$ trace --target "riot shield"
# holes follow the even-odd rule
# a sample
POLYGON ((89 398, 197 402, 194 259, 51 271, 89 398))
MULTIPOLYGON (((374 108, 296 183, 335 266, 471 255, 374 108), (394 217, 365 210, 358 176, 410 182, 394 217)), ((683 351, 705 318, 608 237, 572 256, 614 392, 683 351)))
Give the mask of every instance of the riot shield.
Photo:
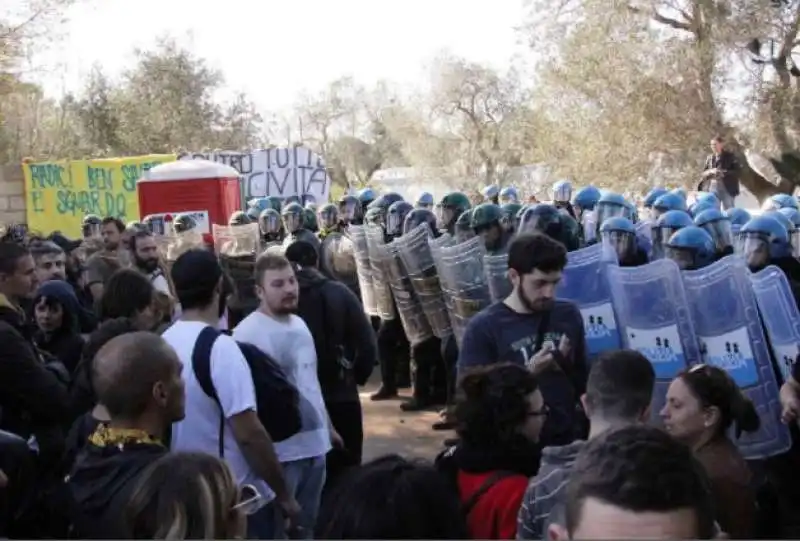
POLYGON ((352 241, 354 246, 356 270, 363 305, 366 314, 370 316, 379 316, 378 312, 375 292, 373 282, 373 276, 368 247, 365 226, 351 225, 348 228, 348 234, 352 241))
POLYGON ((419 344, 433 337, 433 331, 422 308, 419 297, 417 296, 407 271, 399 254, 398 248, 394 243, 376 245, 376 252, 378 257, 383 260, 382 266, 385 270, 385 275, 395 301, 396 309, 407 338, 412 346, 419 344))
POLYGON ((375 301, 378 314, 381 319, 385 321, 393 320, 396 316, 392 292, 388 282, 386 265, 387 257, 382 257, 385 249, 384 236, 383 228, 379 226, 368 225, 366 228, 366 236, 369 254, 369 261, 371 266, 373 279, 373 289, 375 296, 375 301))
POLYGON ((351 287, 358 281, 355 259, 355 248, 351 239, 341 233, 335 232, 331 232, 324 239, 321 244, 320 253, 320 269, 326 275, 351 287))
POLYGON ((255 290, 255 263, 260 242, 260 235, 257 223, 238 226, 221 226, 214 224, 213 228, 214 244, 223 270, 233 283, 234 290, 228 299, 228 307, 231 319, 238 322, 255 310, 258 306, 259 301, 255 290))
POLYGON ((460 347, 466 325, 472 317, 491 303, 488 286, 485 276, 483 265, 483 258, 485 250, 482 238, 474 237, 462 243, 440 248, 437 260, 437 266, 443 291, 450 315, 451 324, 457 343, 460 347))
POLYGON ((655 424, 661 424, 659 413, 665 404, 667 390, 670 383, 678 373, 699 361, 700 356, 679 268, 672 260, 663 259, 634 268, 623 268, 611 265, 607 267, 611 297, 623 347, 639 351, 652 363, 656 377, 656 381, 651 408, 651 421, 655 424))
POLYGON ((581 312, 586 338, 589 361, 604 351, 621 348, 621 339, 612 303, 608 271, 608 265, 616 265, 616 261, 608 257, 609 252, 603 242, 579 250, 568 253, 568 263, 564 271, 562 280, 556 292, 557 298, 568 300, 576 304, 581 312))
POLYGON ((430 239, 427 224, 420 225, 394 241, 398 254, 401 259, 417 297, 435 336, 439 338, 444 338, 452 333, 449 316, 442 292, 438 271, 435 264, 432 248, 432 244, 436 239, 430 239))
POLYGON ((484 256, 484 267, 486 278, 491 300, 494 302, 505 299, 511 292, 513 288, 510 280, 508 276, 508 253, 496 255, 488 255, 484 256))
POLYGON ((241 255, 253 255, 257 253, 260 245, 260 232, 257 224, 251 223, 251 224, 232 226, 221 226, 213 223, 212 229, 215 251, 219 255, 224 254, 231 257, 241 255))
POLYGON ((285 251, 282 242, 278 241, 272 241, 263 243, 262 248, 262 253, 268 253, 272 254, 283 255, 285 251))
POLYGON ((754 403, 761 419, 761 427, 756 433, 742 435, 739 441, 732 437, 746 459, 762 459, 785 452, 791 447, 790 435, 787 427, 781 423, 781 406, 779 400, 779 388, 758 314, 758 307, 746 263, 741 257, 728 256, 703 269, 683 272, 683 279, 701 355, 701 362, 719 367, 727 371, 740 388, 754 403))
POLYGON ((156 241, 159 247, 167 268, 167 272, 171 272, 172 265, 177 258, 182 254, 192 249, 205 249, 205 244, 201 234, 195 228, 184 232, 175 233, 165 236, 157 237, 156 241))
POLYGON ((777 365, 783 382, 787 381, 791 374, 792 366, 798 355, 798 345, 800 345, 800 315, 789 283, 783 271, 776 266, 769 266, 759 272, 749 275, 763 324, 777 365))

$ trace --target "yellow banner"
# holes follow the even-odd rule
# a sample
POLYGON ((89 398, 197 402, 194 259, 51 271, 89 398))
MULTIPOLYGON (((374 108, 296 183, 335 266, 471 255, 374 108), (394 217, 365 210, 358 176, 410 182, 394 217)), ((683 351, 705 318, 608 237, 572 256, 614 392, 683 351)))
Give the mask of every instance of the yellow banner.
POLYGON ((47 234, 57 230, 70 237, 78 238, 81 234, 81 223, 86 214, 95 214, 101 217, 114 216, 126 222, 140 219, 136 183, 145 171, 156 165, 176 160, 176 155, 157 154, 122 158, 23 163, 25 186, 27 224, 30 230, 47 234))

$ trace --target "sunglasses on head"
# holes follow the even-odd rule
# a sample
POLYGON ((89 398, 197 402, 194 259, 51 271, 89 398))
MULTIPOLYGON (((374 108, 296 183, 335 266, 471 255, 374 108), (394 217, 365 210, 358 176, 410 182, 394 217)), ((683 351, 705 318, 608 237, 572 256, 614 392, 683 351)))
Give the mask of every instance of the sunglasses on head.
POLYGON ((238 502, 232 508, 232 510, 241 510, 246 515, 252 515, 262 508, 264 503, 264 497, 261 495, 256 487, 250 484, 246 484, 241 487, 238 502))

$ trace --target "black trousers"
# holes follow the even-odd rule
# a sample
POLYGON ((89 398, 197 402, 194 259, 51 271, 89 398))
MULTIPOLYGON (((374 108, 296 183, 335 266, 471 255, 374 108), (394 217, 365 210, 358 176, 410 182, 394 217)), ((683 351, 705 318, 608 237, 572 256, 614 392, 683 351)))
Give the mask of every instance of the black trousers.
POLYGON ((445 339, 441 341, 441 353, 444 365, 444 373, 446 393, 446 404, 454 404, 456 389, 457 367, 457 363, 459 351, 455 338, 452 334, 445 339))
POLYGON ((326 476, 325 491, 334 486, 340 477, 351 468, 361 465, 363 450, 363 417, 360 400, 344 402, 332 402, 326 401, 326 407, 333 426, 342 438, 344 443, 344 449, 335 448, 328 452, 326 459, 326 476))
POLYGON ((382 386, 389 391, 397 391, 397 378, 399 366, 403 365, 405 360, 403 357, 409 357, 410 346, 399 318, 394 319, 386 321, 381 321, 377 334, 377 342, 381 376, 382 378, 382 386))
POLYGON ((446 394, 446 372, 441 353, 441 342, 438 338, 434 337, 412 346, 411 352, 414 368, 412 372, 413 388, 413 397, 425 401, 431 400, 444 401, 446 394))

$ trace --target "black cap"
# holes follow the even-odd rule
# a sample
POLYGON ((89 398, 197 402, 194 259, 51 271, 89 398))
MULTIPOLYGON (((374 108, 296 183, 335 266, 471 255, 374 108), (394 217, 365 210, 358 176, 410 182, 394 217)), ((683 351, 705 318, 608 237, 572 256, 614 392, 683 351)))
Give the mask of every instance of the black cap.
POLYGON ((70 253, 82 245, 82 240, 72 240, 68 238, 59 232, 55 232, 50 235, 49 240, 60 247, 65 253, 70 253))
POLYGON ((177 294, 183 293, 211 291, 218 284, 223 272, 215 254, 207 250, 197 248, 185 252, 179 256, 173 264, 170 274, 177 294))

